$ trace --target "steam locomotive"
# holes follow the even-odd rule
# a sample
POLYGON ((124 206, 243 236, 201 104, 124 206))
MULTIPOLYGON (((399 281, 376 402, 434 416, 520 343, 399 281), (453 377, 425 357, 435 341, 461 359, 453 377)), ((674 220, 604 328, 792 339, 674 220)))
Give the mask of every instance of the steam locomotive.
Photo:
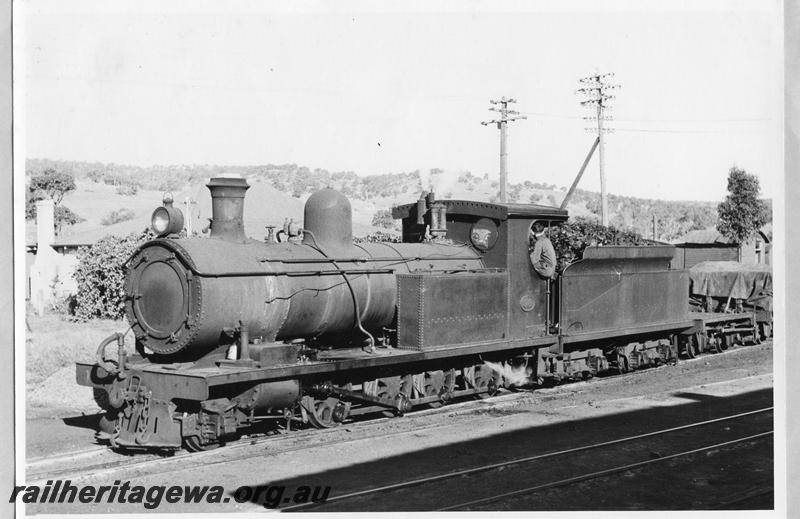
POLYGON ((332 427, 344 421, 355 408, 377 408, 401 415, 416 406, 472 395, 489 394, 518 382, 515 372, 534 384, 582 378, 613 370, 621 372, 666 362, 707 349, 721 350, 735 340, 758 339, 751 315, 688 314, 688 271, 670 269, 673 247, 590 247, 554 281, 538 277, 529 260, 529 231, 536 220, 551 228, 568 220, 567 211, 545 206, 436 199, 430 192, 415 202, 393 208, 393 218, 402 220, 402 243, 354 243, 352 235, 352 210, 346 197, 330 188, 314 193, 305 204, 302 237, 283 242, 252 240, 244 235, 243 214, 247 181, 241 178, 211 178, 212 216, 208 238, 179 237, 184 217, 168 200, 153 213, 152 226, 157 238, 143 244, 126 262, 126 315, 135 339, 135 353, 126 350, 124 333, 114 334, 98 346, 96 362, 76 364, 77 383, 91 387, 105 412, 99 434, 116 448, 134 450, 210 449, 263 425, 332 427))

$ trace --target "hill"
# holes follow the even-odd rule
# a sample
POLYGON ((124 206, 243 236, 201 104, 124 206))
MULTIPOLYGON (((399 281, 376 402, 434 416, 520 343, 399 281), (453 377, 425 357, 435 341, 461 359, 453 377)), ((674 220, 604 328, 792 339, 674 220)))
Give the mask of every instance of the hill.
MULTIPOLYGON (((170 191, 186 213, 185 200, 192 200, 192 223, 194 230, 204 227, 210 214, 210 197, 204 185, 208 178, 224 173, 237 173, 252 183, 245 209, 245 225, 248 236, 263 238, 265 225, 281 226, 286 216, 302 222, 302 209, 306 198, 316 190, 327 187, 339 190, 349 197, 353 206, 355 236, 362 236, 376 231, 397 228, 396 222, 382 222, 375 216, 379 211, 417 199, 423 190, 433 189, 439 198, 493 201, 498 200, 498 182, 487 175, 475 175, 467 171, 444 171, 440 169, 361 176, 349 171, 332 172, 322 169, 312 169, 294 164, 246 166, 178 165, 145 167, 85 162, 28 159, 26 171, 30 175, 51 168, 70 173, 76 178, 77 189, 66 196, 63 203, 87 220, 61 232, 63 236, 98 228, 112 212, 127 209, 125 216, 147 227, 153 209, 160 204, 163 192, 170 191)), ((690 231, 714 226, 716 222, 716 203, 653 200, 609 195, 610 224, 620 229, 634 231, 652 238, 652 222, 654 214, 657 221, 656 240, 671 241, 690 231)), ((526 181, 508 186, 508 201, 558 206, 566 194, 566 187, 526 181)), ((567 207, 572 217, 599 219, 600 198, 598 193, 577 189, 567 207)))

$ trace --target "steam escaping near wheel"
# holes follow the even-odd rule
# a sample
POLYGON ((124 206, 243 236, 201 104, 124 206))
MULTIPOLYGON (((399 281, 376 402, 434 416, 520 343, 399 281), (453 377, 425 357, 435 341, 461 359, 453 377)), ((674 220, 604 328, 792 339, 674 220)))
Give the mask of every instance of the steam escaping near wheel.
POLYGON ((505 363, 496 363, 488 361, 484 361, 485 365, 499 375, 505 382, 506 387, 524 386, 532 383, 531 376, 533 372, 532 368, 524 364, 517 366, 511 366, 505 363))

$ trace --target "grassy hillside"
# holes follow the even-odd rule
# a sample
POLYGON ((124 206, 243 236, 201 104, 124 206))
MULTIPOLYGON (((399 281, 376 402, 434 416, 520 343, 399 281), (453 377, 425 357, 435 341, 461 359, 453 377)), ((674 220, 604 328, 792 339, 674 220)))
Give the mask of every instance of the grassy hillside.
MULTIPOLYGON (((293 164, 250 166, 191 165, 142 167, 98 163, 29 159, 26 166, 29 175, 51 168, 71 173, 76 179, 79 188, 64 199, 64 204, 87 220, 64 232, 69 233, 101 224, 114 211, 129 209, 125 213, 147 225, 152 211, 160 202, 163 192, 171 190, 177 203, 192 199, 193 226, 202 228, 210 215, 210 198, 204 185, 208 178, 224 173, 238 173, 251 183, 245 217, 248 235, 258 238, 264 235, 264 224, 281 225, 286 216, 301 222, 303 203, 310 193, 329 186, 349 196, 353 206, 355 234, 360 235, 397 227, 389 223, 373 225, 373 219, 379 210, 417 199, 423 190, 433 189, 439 198, 496 201, 498 197, 498 182, 487 174, 475 175, 466 171, 456 172, 437 169, 377 175, 360 176, 348 171, 331 172, 323 169, 311 169, 293 164)), ((651 200, 609 195, 610 225, 652 237, 652 219, 655 214, 657 220, 656 239, 668 241, 677 238, 691 230, 707 228, 716 224, 716 203, 651 200)), ((526 181, 508 186, 509 202, 558 206, 566 195, 566 187, 526 181)), ((567 207, 572 217, 599 218, 600 194, 577 189, 567 207)))

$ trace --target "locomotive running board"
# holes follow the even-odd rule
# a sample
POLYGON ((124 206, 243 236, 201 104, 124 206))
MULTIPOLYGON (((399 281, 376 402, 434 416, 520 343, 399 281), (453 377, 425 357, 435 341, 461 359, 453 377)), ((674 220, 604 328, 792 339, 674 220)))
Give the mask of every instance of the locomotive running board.
MULTIPOLYGON (((243 367, 238 371, 228 370, 220 371, 217 367, 191 368, 177 372, 167 366, 144 363, 140 364, 130 363, 129 368, 142 374, 158 377, 175 397, 202 400, 208 398, 209 388, 216 386, 244 382, 263 382, 279 379, 301 378, 306 376, 369 368, 406 364, 502 351, 510 352, 532 348, 547 348, 557 343, 556 335, 536 338, 485 342, 454 346, 443 346, 422 351, 394 349, 379 349, 373 354, 364 353, 360 349, 332 350, 321 355, 322 360, 294 364, 265 367, 243 367)), ((76 379, 79 385, 94 387, 105 387, 106 382, 98 378, 95 364, 85 363, 76 363, 76 379)))

